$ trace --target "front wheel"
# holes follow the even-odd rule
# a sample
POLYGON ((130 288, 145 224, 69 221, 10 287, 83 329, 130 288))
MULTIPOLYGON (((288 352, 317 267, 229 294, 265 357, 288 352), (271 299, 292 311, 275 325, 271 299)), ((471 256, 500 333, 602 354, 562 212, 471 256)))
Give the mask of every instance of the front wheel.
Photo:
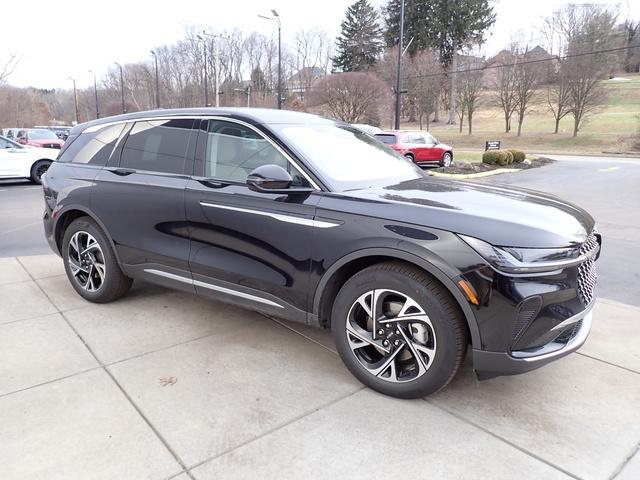
POLYGON ((415 398, 432 394, 445 386, 454 376, 463 360, 467 345, 466 325, 450 293, 422 270, 399 262, 388 262, 373 266, 361 271, 346 282, 336 297, 332 313, 332 331, 338 351, 347 368, 363 383, 373 389, 388 395, 401 398, 415 398))
POLYGON ((128 291, 132 284, 132 279, 124 275, 119 266, 115 255, 105 234, 94 220, 88 217, 82 217, 75 220, 69 225, 64 234, 61 251, 67 276, 71 284, 78 294, 87 300, 96 303, 106 303, 121 297, 128 291))
POLYGON ((42 183, 42 177, 46 172, 51 164, 51 162, 44 160, 37 161, 32 167, 30 174, 30 178, 33 183, 40 184, 42 183))

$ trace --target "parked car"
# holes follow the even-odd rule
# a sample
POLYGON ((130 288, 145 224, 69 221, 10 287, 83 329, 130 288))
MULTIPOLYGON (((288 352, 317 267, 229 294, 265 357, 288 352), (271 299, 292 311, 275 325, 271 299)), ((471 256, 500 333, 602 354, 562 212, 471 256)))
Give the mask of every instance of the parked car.
POLYGON ((378 133, 382 132, 383 131, 379 128, 371 125, 365 124, 352 124, 352 126, 372 136, 378 133))
POLYGON ((41 183, 41 178, 57 155, 59 151, 55 150, 24 146, 0 136, 0 179, 15 178, 28 178, 37 183, 41 183))
POLYGON ((19 131, 23 129, 13 127, 15 128, 3 128, 0 135, 10 140, 15 140, 19 131))
POLYGON ((135 113, 93 121, 74 128, 65 147, 44 178, 44 230, 51 248, 62 257, 69 281, 78 294, 91 302, 109 302, 125 295, 136 278, 203 295, 282 318, 331 329, 339 354, 350 371, 364 384, 383 393, 404 398, 420 397, 437 391, 453 378, 471 345, 473 366, 480 378, 526 372, 571 353, 583 344, 591 328, 596 262, 602 242, 591 216, 580 208, 545 193, 433 178, 370 136, 349 125, 298 112, 242 108, 200 108, 135 113))
POLYGON ((24 129, 19 131, 15 140, 22 145, 29 145, 42 148, 61 149, 64 144, 64 140, 59 139, 55 133, 47 129, 24 129))
POLYGON ((444 166, 450 166, 453 160, 453 149, 451 146, 441 143, 430 134, 422 131, 386 131, 375 134, 375 138, 388 145, 394 150, 421 166, 431 166, 435 165, 444 166))

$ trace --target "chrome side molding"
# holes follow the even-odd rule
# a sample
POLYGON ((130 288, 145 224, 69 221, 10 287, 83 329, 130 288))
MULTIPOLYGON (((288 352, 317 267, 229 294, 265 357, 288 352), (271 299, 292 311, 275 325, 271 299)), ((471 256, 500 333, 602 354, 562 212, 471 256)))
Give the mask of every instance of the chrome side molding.
POLYGON ((205 288, 223 293, 256 302, 279 308, 284 308, 282 305, 267 299, 250 294, 224 287, 196 280, 156 269, 144 269, 144 272, 167 278, 184 283, 205 288))
POLYGON ((288 215, 271 212, 249 209, 217 204, 201 201, 200 205, 208 207, 246 213, 270 217, 279 221, 307 226, 315 228, 330 228, 340 226, 340 223, 319 220, 288 215))

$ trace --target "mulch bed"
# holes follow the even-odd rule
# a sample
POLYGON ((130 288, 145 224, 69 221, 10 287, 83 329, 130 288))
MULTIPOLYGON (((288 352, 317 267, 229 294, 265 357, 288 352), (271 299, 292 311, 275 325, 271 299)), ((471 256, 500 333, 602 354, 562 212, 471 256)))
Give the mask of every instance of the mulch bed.
POLYGON ((541 167, 555 161, 546 157, 538 157, 535 159, 531 159, 531 164, 519 163, 514 163, 505 166, 497 165, 491 165, 483 163, 471 163, 462 161, 458 162, 454 162, 454 164, 448 167, 441 167, 431 170, 435 172, 451 174, 468 174, 484 172, 502 168, 506 168, 522 170, 541 167))

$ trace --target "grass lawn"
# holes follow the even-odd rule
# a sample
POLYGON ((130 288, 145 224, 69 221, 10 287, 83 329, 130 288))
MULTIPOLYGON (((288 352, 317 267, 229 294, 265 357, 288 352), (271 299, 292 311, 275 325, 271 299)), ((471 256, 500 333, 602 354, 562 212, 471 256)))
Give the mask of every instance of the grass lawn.
MULTIPOLYGON (((640 74, 626 74, 621 76, 629 81, 603 81, 606 94, 606 98, 596 111, 587 118, 576 139, 572 137, 573 119, 570 115, 561 120, 559 134, 553 134, 554 120, 546 104, 546 91, 538 91, 534 103, 524 119, 522 136, 517 136, 517 119, 515 115, 512 119, 512 132, 504 133, 504 120, 502 111, 494 106, 494 92, 485 91, 473 120, 473 135, 468 135, 466 121, 461 134, 458 126, 445 125, 441 123, 431 124, 429 130, 438 140, 453 145, 456 158, 467 161, 473 161, 476 157, 469 152, 484 150, 484 141, 489 140, 501 140, 503 148, 517 148, 529 153, 595 153, 632 151, 640 136, 640 74)), ((419 128, 416 123, 403 123, 402 128, 412 129, 419 128)), ((443 112, 441 118, 447 117, 443 112)))

